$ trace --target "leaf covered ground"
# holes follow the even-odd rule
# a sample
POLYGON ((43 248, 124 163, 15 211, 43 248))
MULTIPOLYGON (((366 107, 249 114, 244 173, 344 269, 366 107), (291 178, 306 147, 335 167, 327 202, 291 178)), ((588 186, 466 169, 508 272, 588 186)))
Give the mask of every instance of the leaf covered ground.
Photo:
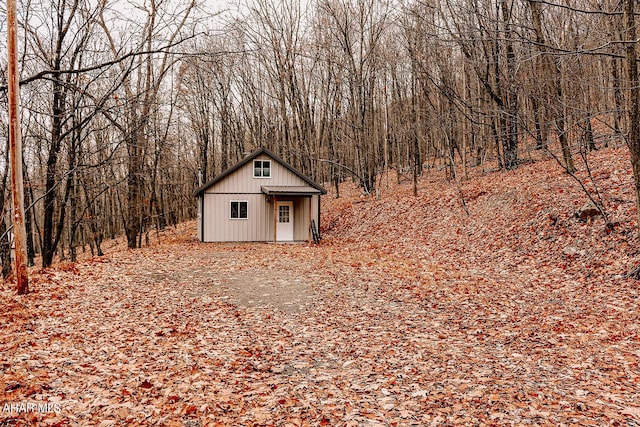
MULTIPOLYGON (((395 174, 382 179, 380 197, 361 197, 354 185, 343 184, 339 200, 328 196, 323 202, 324 241, 319 245, 201 244, 195 240, 195 222, 162 232, 149 247, 131 252, 115 242, 106 255, 31 273, 33 294, 18 298, 8 282, 3 286, 0 313, 0 404, 55 403, 58 410, 47 413, 0 411, 0 425, 108 426, 113 425, 220 426, 442 426, 453 425, 630 426, 640 424, 640 354, 638 282, 624 277, 640 258, 630 167, 623 149, 606 149, 590 155, 590 166, 614 229, 609 231, 600 217, 583 222, 573 215, 588 199, 552 159, 522 166, 515 171, 483 173, 473 169, 469 180, 447 181, 443 171, 430 170, 421 178, 418 197, 412 196, 410 182, 396 183, 395 174)), ((589 189, 593 188, 582 168, 579 174, 589 189)))

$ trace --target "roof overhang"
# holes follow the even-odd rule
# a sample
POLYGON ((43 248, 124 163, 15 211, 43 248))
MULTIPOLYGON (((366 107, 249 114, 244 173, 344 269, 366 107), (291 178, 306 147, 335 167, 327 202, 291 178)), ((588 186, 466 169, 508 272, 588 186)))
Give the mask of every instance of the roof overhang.
POLYGON ((315 188, 308 186, 261 186, 261 192, 267 195, 280 196, 308 196, 320 194, 323 192, 315 188))

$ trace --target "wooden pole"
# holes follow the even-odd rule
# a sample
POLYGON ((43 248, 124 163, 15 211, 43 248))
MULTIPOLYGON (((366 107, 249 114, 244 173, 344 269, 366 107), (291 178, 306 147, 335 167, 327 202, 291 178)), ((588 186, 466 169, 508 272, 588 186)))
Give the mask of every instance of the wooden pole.
POLYGON ((15 252, 15 272, 17 283, 16 292, 20 295, 28 293, 28 286, 26 243, 26 231, 24 219, 24 196, 22 162, 22 147, 20 123, 19 86, 17 66, 17 33, 16 0, 7 0, 7 26, 8 48, 8 99, 10 156, 13 212, 13 225, 15 252))
POLYGON ((274 210, 274 233, 273 235, 274 239, 274 243, 277 242, 277 231, 278 215, 277 198, 274 194, 273 198, 274 210))
POLYGON ((313 196, 311 195, 312 196, 309 196, 308 210, 309 208, 308 223, 308 242, 311 243, 312 241, 312 200, 313 196))

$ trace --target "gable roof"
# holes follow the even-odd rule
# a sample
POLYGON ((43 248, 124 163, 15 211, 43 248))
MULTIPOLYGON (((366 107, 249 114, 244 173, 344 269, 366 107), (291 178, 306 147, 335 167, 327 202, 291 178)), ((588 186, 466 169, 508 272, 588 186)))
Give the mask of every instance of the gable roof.
POLYGON ((222 180, 253 160, 260 155, 263 154, 267 155, 304 181, 312 187, 320 192, 320 194, 325 194, 327 193, 325 189, 304 175, 272 152, 265 148, 260 148, 244 158, 239 162, 225 171, 215 177, 194 191, 194 196, 197 197, 203 194, 205 190, 222 180))

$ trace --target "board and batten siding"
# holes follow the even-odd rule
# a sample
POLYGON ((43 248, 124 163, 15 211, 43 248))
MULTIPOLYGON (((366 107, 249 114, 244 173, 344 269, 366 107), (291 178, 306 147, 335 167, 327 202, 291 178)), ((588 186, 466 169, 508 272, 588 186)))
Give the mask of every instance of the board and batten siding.
POLYGON ((251 161, 247 164, 207 190, 206 193, 261 193, 261 186, 304 186, 308 184, 280 164, 266 155, 260 155, 253 160, 270 160, 271 162, 271 178, 254 178, 253 173, 253 161, 251 161))
MULTIPOLYGON (((305 186, 307 183, 270 157, 266 155, 259 155, 253 160, 271 160, 271 178, 253 178, 253 161, 249 162, 233 173, 206 190, 201 198, 202 204, 199 214, 203 216, 203 221, 199 221, 203 228, 198 230, 203 242, 258 241, 273 241, 274 231, 273 202, 268 202, 267 197, 261 190, 261 186, 305 186), (248 201, 248 219, 230 219, 230 205, 231 201, 248 201)), ((281 196, 278 201, 294 201, 294 240, 299 241, 307 240, 309 236, 309 197, 289 197, 281 196)), ((311 217, 318 224, 318 211, 319 195, 313 195, 311 199, 311 217)))
POLYGON ((267 231, 274 228, 268 222, 269 218, 273 219, 273 212, 268 212, 270 204, 265 203, 265 194, 212 194, 204 193, 204 241, 260 241, 267 240, 267 231), (248 201, 248 219, 230 219, 230 205, 231 201, 248 201))
POLYGON ((309 198, 305 197, 293 201, 294 215, 294 240, 308 240, 308 229, 307 225, 309 220, 308 219, 309 212, 308 207, 309 198))

